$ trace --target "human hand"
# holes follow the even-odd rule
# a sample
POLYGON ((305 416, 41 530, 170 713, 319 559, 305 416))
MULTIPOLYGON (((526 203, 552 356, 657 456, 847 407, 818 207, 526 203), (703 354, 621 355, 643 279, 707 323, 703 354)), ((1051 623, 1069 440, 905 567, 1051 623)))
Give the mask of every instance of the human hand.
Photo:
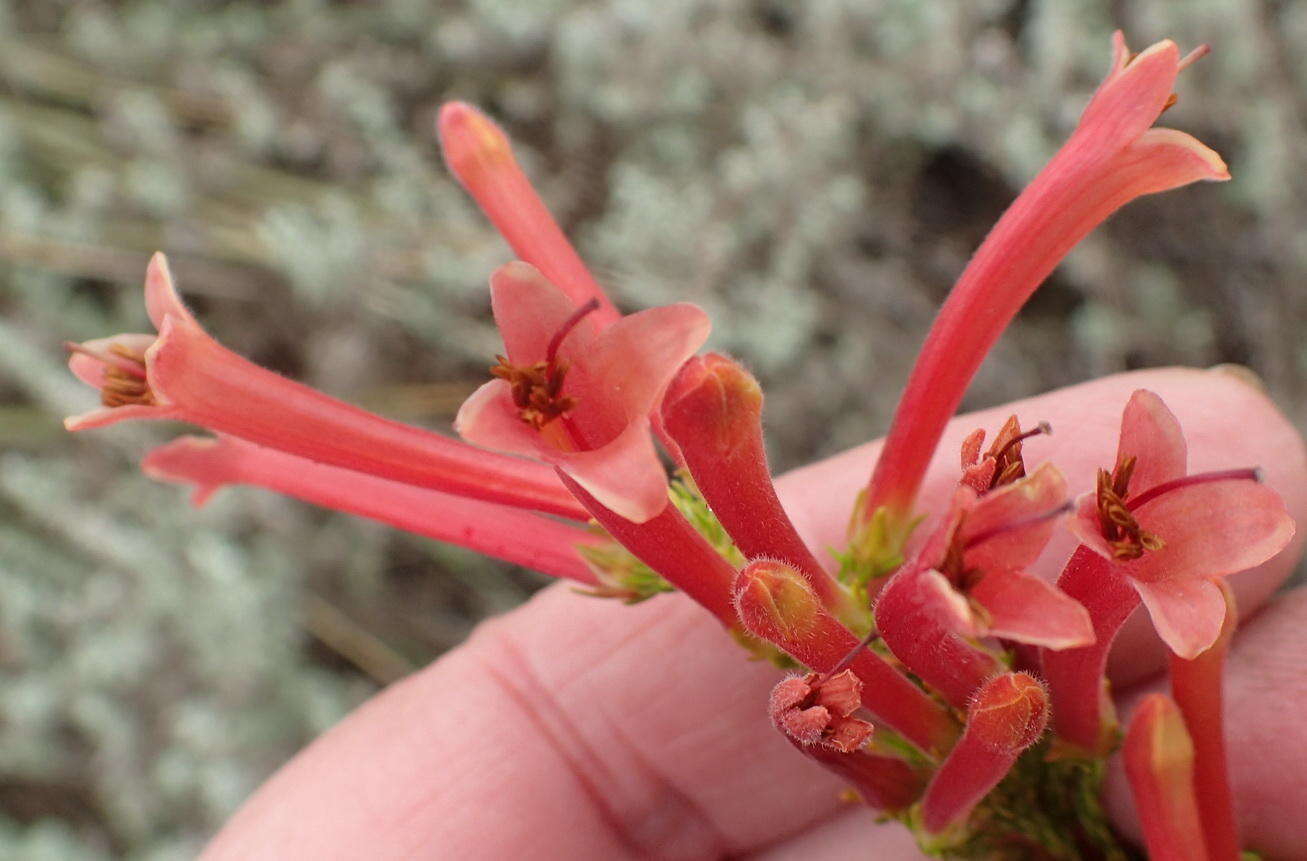
MULTIPOLYGON (((907 831, 894 823, 879 825, 867 808, 839 801, 839 781, 797 755, 766 720, 765 699, 780 674, 769 665, 748 661, 715 621, 682 597, 662 597, 634 607, 579 597, 562 585, 548 588, 524 607, 482 626, 467 644, 374 698, 290 762, 251 799, 208 848, 210 857, 691 858, 738 855, 769 857, 914 859, 920 857, 907 831)), ((1118 376, 954 420, 921 498, 922 508, 933 511, 957 480, 957 444, 972 427, 994 430, 1011 411, 1026 421, 1049 420, 1056 433, 1026 441, 1027 462, 1054 461, 1076 491, 1091 489, 1094 468, 1113 461, 1121 407, 1136 387, 1156 390, 1178 416, 1189 441, 1192 470, 1260 464, 1298 523, 1307 518, 1307 471, 1301 439, 1264 396, 1231 374, 1165 369, 1118 376)), ((1296 717, 1307 704, 1307 680, 1300 658, 1307 650, 1307 589, 1271 601, 1236 637, 1227 675, 1229 751, 1246 844, 1273 857, 1307 857, 1307 824, 1288 815, 1307 806, 1307 730, 1296 717)), ((796 524, 813 547, 839 546, 852 500, 874 462, 876 443, 790 474, 777 483, 796 524)), ((1145 624, 1121 632, 1114 675, 1124 701, 1138 698, 1165 657, 1145 624)), ((1247 617, 1291 574, 1302 548, 1300 537, 1277 559, 1231 579, 1247 617)), ((1040 573, 1054 578, 1075 542, 1068 536, 1054 540, 1040 562, 1040 573)), ((1119 774, 1109 781, 1109 802, 1128 831, 1127 789, 1119 774)))

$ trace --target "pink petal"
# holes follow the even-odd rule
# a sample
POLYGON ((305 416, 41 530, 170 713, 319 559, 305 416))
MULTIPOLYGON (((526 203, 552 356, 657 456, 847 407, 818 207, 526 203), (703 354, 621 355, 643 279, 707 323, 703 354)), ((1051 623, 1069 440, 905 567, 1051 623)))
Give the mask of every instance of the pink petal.
MULTIPOLYGON (((1065 480, 1060 471, 1050 464, 1043 464, 1033 473, 1017 481, 994 490, 981 498, 967 516, 963 526, 963 539, 979 535, 997 527, 1018 523, 1047 514, 1065 503, 1068 491, 1065 480)), ((1056 521, 1050 519, 1006 532, 981 542, 966 552, 967 566, 988 570, 992 568, 1023 568, 1033 563, 1043 550, 1056 526, 1056 521)))
POLYGON ((1112 157, 1106 166, 1107 175, 1097 192, 1099 197, 1118 200, 1114 205, 1120 205, 1137 196, 1162 192, 1200 181, 1225 181, 1230 179, 1228 168, 1219 154, 1187 133, 1167 128, 1153 128, 1146 131, 1112 157))
MULTIPOLYGON (((544 360, 550 340, 577 310, 577 306, 557 287, 551 283, 532 265, 518 261, 503 265, 492 274, 490 282, 492 309, 510 361, 518 365, 527 365, 544 360)), ((584 320, 568 334, 564 343, 569 349, 560 353, 584 355, 594 339, 594 323, 589 320, 584 320)))
POLYGON ((1082 545, 1108 560, 1114 560, 1113 552, 1103 535, 1098 513, 1095 493, 1091 492, 1080 495, 1076 501, 1076 512, 1066 521, 1069 529, 1082 545))
POLYGON ((540 447, 540 433, 521 420, 519 411, 513 403, 509 383, 500 379, 495 379, 482 385, 462 404, 454 421, 454 429, 465 441, 485 448, 539 458, 540 447))
POLYGON ((1178 421, 1159 396, 1142 388, 1133 393, 1123 412, 1117 458, 1117 465, 1127 456, 1136 456, 1136 464, 1129 487, 1129 495, 1135 495, 1159 484, 1186 475, 1187 446, 1178 421))
POLYGON ((940 624, 950 631, 965 637, 980 637, 987 634, 982 622, 976 617, 966 597, 959 592, 942 573, 934 570, 920 572, 913 580, 911 588, 916 591, 919 604, 940 624))
POLYGON ((650 414, 677 371, 703 344, 711 329, 710 320, 702 310, 692 304, 679 304, 649 309, 624 317, 604 330, 587 353, 581 353, 569 338, 565 354, 572 362, 568 389, 579 401, 573 417, 587 439, 594 445, 601 445, 621 434, 629 422, 650 414))
POLYGON ((602 504, 623 518, 635 523, 643 523, 660 514, 668 502, 666 474, 655 450, 646 417, 641 417, 630 423, 624 431, 609 443, 594 450, 574 452, 540 449, 539 456, 558 467, 602 504))
POLYGON ((1173 579, 1165 581, 1147 583, 1135 581, 1134 585, 1149 613, 1158 635, 1176 655, 1190 661, 1215 643, 1220 633, 1226 610, 1225 600, 1218 585, 1206 579, 1173 579))
POLYGON ((1169 40, 1164 40, 1149 47, 1122 68, 1120 47, 1114 38, 1113 67, 1083 112, 1074 137, 1092 138, 1094 148, 1100 152, 1123 146, 1140 135, 1156 121, 1173 91, 1179 68, 1180 55, 1177 46, 1169 40))
POLYGON ((65 418, 63 423, 66 430, 74 432, 107 426, 124 420, 137 419, 148 420, 181 419, 176 410, 167 407, 144 405, 126 405, 117 407, 101 407, 82 414, 65 418))
POLYGON ((1085 607, 1048 582, 1016 570, 999 569, 988 571, 980 582, 971 588, 969 593, 972 600, 984 608, 990 616, 988 631, 990 635, 1058 650, 1091 645, 1095 640, 1092 624, 1085 607))
POLYGON ((1295 528, 1279 495, 1264 484, 1247 480, 1226 480, 1187 485, 1162 494, 1133 512, 1142 529, 1161 538, 1165 545, 1159 550, 1146 552, 1137 560, 1121 563, 1123 573, 1138 581, 1152 582, 1225 576, 1255 567, 1278 553, 1292 538, 1295 528))
POLYGON ((165 255, 157 251, 150 259, 147 269, 145 281, 145 300, 148 316, 156 328, 162 328, 165 317, 172 317, 198 327, 199 325, 182 301, 175 287, 165 255))
MULTIPOLYGON (((114 345, 125 347, 134 354, 143 355, 156 339, 158 335, 150 334, 121 334, 106 338, 95 339, 84 342, 83 346, 95 352, 104 352, 114 345)), ((80 353, 71 353, 68 360, 69 367, 73 374, 84 383, 98 389, 103 386, 105 365, 91 356, 80 353)))

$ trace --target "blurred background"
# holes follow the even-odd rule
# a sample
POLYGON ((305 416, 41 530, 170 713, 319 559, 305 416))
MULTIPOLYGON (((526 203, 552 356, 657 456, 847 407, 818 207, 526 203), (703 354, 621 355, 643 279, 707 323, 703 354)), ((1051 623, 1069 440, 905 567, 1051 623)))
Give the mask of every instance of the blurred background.
POLYGON ((1064 0, 808 0, 410 0, 259 2, 0 0, 0 856, 7 858, 187 857, 280 762, 374 691, 461 641, 478 619, 518 604, 542 579, 444 546, 242 488, 224 491, 202 512, 186 507, 184 491, 142 478, 135 461, 180 428, 131 424, 71 437, 58 420, 95 402, 65 371, 60 342, 147 328, 139 287, 149 252, 167 250, 183 291, 210 332, 251 359, 397 419, 444 428, 497 349, 484 280, 509 253, 442 169, 431 130, 438 104, 453 97, 477 102, 502 121, 552 209, 622 306, 632 309, 685 298, 706 307, 716 324, 712 346, 744 358, 767 387, 770 454, 782 470, 881 433, 932 313, 988 227, 1067 134, 1108 63, 1110 30, 1123 26, 1137 49, 1164 35, 1216 50, 1183 76, 1168 123, 1193 132, 1226 156, 1236 180, 1136 202, 1078 249, 1033 300, 971 388, 969 406, 986 405, 1122 369, 1169 364, 1247 364, 1300 424, 1306 419, 1307 219, 1306 215, 1307 4, 1270 0, 1064 0))

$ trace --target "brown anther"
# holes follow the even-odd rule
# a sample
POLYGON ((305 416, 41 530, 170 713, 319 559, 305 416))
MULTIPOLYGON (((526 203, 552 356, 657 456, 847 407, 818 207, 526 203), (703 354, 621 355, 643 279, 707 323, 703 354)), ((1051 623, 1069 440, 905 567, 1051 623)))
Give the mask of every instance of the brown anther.
POLYGON ((1022 453, 1022 442, 1033 436, 1051 433, 1051 428, 1045 421, 1030 430, 1022 431, 1017 417, 1013 414, 1004 424, 982 458, 975 454, 983 437, 983 432, 974 432, 964 443, 963 457, 964 469, 964 482, 981 493, 1015 482, 1027 475, 1022 453), (985 466, 986 462, 993 462, 992 470, 985 466))
POLYGON ((1101 528, 1115 559, 1122 561, 1137 559, 1146 551, 1156 551, 1165 546, 1160 538, 1143 530, 1127 506, 1130 480, 1136 464, 1134 455, 1122 458, 1112 473, 1104 469, 1098 470, 1096 500, 1101 528))
POLYGON ((122 344, 114 343, 101 352, 72 342, 64 344, 69 351, 89 356, 101 362, 104 367, 100 389, 102 406, 117 407, 131 405, 154 405, 156 401, 149 385, 144 355, 133 351, 122 344))
POLYGON ((545 360, 526 366, 512 365, 504 355, 496 355, 497 364, 490 368, 490 374, 509 383, 514 404, 518 409, 522 420, 538 431, 576 407, 576 399, 561 393, 569 362, 558 357, 558 351, 564 340, 581 322, 584 318, 599 308, 598 299, 591 299, 572 313, 553 334, 547 346, 545 360))
POLYGON ((541 361, 525 367, 512 365, 505 356, 499 355, 497 364, 489 369, 492 375, 509 383, 513 403, 518 409, 522 420, 536 429, 540 430, 575 407, 575 399, 562 394, 562 387, 568 366, 567 362, 556 360, 552 363, 541 361))

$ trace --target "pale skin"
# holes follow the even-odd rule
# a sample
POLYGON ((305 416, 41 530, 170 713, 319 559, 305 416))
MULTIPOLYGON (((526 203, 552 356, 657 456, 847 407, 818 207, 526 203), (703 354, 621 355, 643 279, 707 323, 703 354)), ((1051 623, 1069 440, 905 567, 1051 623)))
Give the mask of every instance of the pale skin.
MULTIPOLYGON (((210 858, 709 858, 713 857, 918 859, 921 855, 898 824, 878 825, 870 810, 839 800, 840 783, 794 752, 765 719, 766 695, 781 675, 768 665, 748 661, 717 623, 681 596, 663 596, 634 607, 578 596, 559 583, 510 614, 483 624, 465 645, 372 699, 280 769, 226 826, 207 850, 210 858)), ((1112 464, 1122 406, 1136 387, 1157 391, 1176 413, 1190 442, 1190 471, 1260 464, 1298 523, 1307 523, 1307 464, 1298 435, 1260 392, 1230 373, 1160 370, 1111 378, 954 421, 934 463, 921 506, 931 511, 958 475, 957 447, 964 433, 978 425, 992 433, 1013 409, 1025 423, 1050 420, 1055 435, 1026 443, 1027 463, 1051 460, 1063 468, 1075 493, 1092 488, 1093 468, 1112 464)), ((1226 685, 1233 777, 1247 844, 1271 857, 1307 857, 1307 782, 1307 669, 1307 588, 1269 597, 1291 573, 1302 551, 1299 537, 1279 558, 1233 578, 1246 619, 1235 641, 1226 685)), ((833 546, 841 537, 853 494, 869 472, 876 444, 788 475, 780 483, 787 507, 813 547, 833 546)), ((1117 643, 1114 678, 1124 702, 1155 686, 1164 655, 1142 619, 1135 618, 1117 643)), ((1074 543, 1068 536, 1057 539, 1040 562, 1040 572, 1052 578, 1074 543)), ((1110 781, 1109 804, 1129 831, 1128 793, 1119 774, 1110 781)))

